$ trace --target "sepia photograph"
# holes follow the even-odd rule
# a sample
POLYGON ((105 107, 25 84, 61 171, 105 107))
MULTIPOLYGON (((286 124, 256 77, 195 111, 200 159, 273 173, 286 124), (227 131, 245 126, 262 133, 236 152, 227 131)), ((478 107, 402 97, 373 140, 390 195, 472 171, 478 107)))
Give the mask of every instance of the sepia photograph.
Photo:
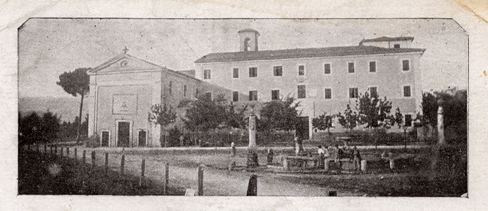
POLYGON ((227 196, 412 197, 468 197, 468 33, 453 19, 426 18, 400 19, 149 19, 127 18, 30 18, 18 28, 18 195, 112 195, 227 196))

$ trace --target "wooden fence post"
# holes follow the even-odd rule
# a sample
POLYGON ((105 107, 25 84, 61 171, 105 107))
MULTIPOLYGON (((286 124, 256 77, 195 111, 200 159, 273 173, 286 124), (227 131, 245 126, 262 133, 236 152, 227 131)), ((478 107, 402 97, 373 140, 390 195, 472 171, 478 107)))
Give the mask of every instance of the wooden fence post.
POLYGON ((53 154, 53 145, 50 145, 50 154, 53 154))
POLYGON ((145 159, 142 159, 141 168, 141 173, 140 177, 139 186, 142 187, 144 182, 144 178, 145 166, 145 159))
POLYGON ((55 154, 57 155, 57 145, 56 143, 54 150, 55 150, 54 153, 55 154))
POLYGON ((91 165, 92 163, 91 168, 92 169, 96 168, 95 167, 95 151, 92 151, 91 154, 91 165))
POLYGON ((121 171, 120 169, 121 175, 124 175, 124 167, 125 159, 125 155, 122 155, 121 160, 121 171))
POLYGON ((250 177, 248 185, 247 196, 257 196, 257 176, 254 174, 253 173, 250 177))
POLYGON ((44 144, 44 154, 47 154, 47 146, 48 145, 44 144))
POLYGON ((105 152, 105 174, 108 174, 108 152, 105 152))
POLYGON ((198 171, 198 196, 203 196, 203 165, 200 165, 198 168, 197 173, 198 171))
POLYGON ((60 150, 60 155, 62 158, 64 153, 63 152, 63 147, 61 147, 60 150))
POLYGON ((82 159, 82 164, 84 167, 86 160, 86 150, 83 150, 82 159))
POLYGON ((165 165, 164 180, 164 188, 163 192, 165 192, 162 194, 166 195, 168 194, 169 180, 169 163, 166 162, 165 165))
POLYGON ((86 171, 85 170, 84 167, 85 169, 86 155, 86 150, 83 150, 82 157, 82 165, 81 169, 82 167, 82 172, 86 171))
POLYGON ((74 155, 76 161, 77 159, 77 148, 74 148, 74 155))

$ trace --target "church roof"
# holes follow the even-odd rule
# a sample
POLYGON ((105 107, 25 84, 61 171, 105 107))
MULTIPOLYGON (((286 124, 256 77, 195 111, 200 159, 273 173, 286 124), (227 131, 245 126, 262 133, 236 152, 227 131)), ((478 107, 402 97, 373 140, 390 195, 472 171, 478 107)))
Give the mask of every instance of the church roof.
POLYGON ((210 53, 196 60, 195 63, 225 62, 247 61, 260 60, 291 59, 304 58, 334 57, 341 56, 366 55, 385 54, 408 53, 412 52, 423 53, 426 49, 410 48, 384 48, 373 46, 344 46, 340 47, 314 48, 290 49, 278 50, 256 51, 229 52, 219 53, 210 53))
POLYGON ((137 71, 164 71, 176 74, 177 75, 195 80, 200 81, 200 80, 188 74, 170 69, 133 56, 125 53, 122 53, 112 58, 92 69, 88 71, 88 74, 93 74, 109 72, 137 71), (124 67, 121 66, 124 61, 127 61, 124 67))

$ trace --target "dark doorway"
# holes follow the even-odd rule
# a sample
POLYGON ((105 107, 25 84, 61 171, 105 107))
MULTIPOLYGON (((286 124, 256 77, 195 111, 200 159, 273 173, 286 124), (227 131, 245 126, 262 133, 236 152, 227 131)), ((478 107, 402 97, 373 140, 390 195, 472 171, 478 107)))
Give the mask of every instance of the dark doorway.
POLYGON ((129 147, 130 133, 130 122, 119 122, 118 125, 118 141, 117 146, 120 147, 129 147))
POLYGON ((308 139, 309 139, 309 118, 307 117, 299 117, 298 120, 296 127, 296 133, 299 138, 303 140, 308 139))
POLYGON ((140 130, 138 133, 139 147, 143 147, 146 146, 146 138, 147 132, 144 130, 140 130))
POLYGON ((108 147, 109 143, 109 132, 107 131, 102 131, 102 141, 101 146, 104 147, 108 147))

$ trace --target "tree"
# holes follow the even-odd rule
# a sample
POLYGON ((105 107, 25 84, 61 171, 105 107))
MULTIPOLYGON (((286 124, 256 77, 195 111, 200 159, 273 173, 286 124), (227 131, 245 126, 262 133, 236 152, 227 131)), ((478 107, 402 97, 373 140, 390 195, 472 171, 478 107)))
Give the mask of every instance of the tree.
POLYGON ((327 112, 324 112, 323 114, 318 117, 312 119, 312 123, 313 127, 319 130, 328 130, 329 135, 330 133, 330 129, 332 126, 332 124, 333 116, 329 115, 327 115, 327 112))
POLYGON ((148 113, 148 122, 158 125, 160 125, 160 128, 161 132, 164 132, 164 128, 168 125, 172 123, 176 120, 176 111, 170 105, 169 108, 166 104, 162 105, 160 104, 156 104, 151 106, 150 110, 148 113))
POLYGON ((247 122, 245 119, 245 113, 247 110, 248 106, 246 105, 243 107, 239 108, 234 104, 232 102, 227 106, 226 113, 227 118, 226 125, 230 127, 239 128, 243 130, 247 128, 247 122))
POLYGON ((437 127, 437 111, 438 107, 437 100, 438 99, 434 93, 428 92, 424 92, 422 95, 422 102, 421 104, 423 115, 421 119, 422 124, 429 124, 433 127, 437 127))
POLYGON ((447 90, 430 92, 424 92, 422 100, 422 110, 423 114, 420 118, 422 125, 429 124, 434 128, 437 126, 437 122, 438 100, 442 100, 443 104, 444 124, 445 128, 450 128, 455 130, 458 135, 467 136, 467 90, 457 90, 456 88, 452 88, 447 90))
POLYGON ((205 132, 209 130, 216 129, 219 125, 223 124, 227 120, 226 115, 225 109, 223 106, 223 102, 221 97, 218 97, 214 100, 209 99, 209 98, 202 95, 188 105, 186 111, 186 115, 182 119, 188 129, 192 131, 201 131, 205 132))
POLYGON ((358 122, 359 116, 357 112, 353 112, 349 104, 347 104, 343 114, 339 112, 337 115, 339 123, 342 126, 347 129, 349 129, 347 132, 353 131, 351 130, 356 127, 358 122))
POLYGON ((401 109, 397 107, 394 118, 395 123, 399 126, 397 127, 400 128, 405 125, 405 123, 403 119, 403 115, 400 110, 401 109))
MULTIPOLYGON (((78 68, 71 72, 65 72, 60 75, 57 84, 63 88, 65 92, 74 96, 80 95, 81 99, 79 111, 79 117, 83 116, 82 115, 83 101, 85 96, 89 91, 89 77, 87 71, 92 68, 78 68)), ((77 131, 76 143, 79 143, 80 138, 80 134, 81 118, 79 118, 78 126, 77 131)))
POLYGON ((59 117, 48 110, 46 113, 44 113, 42 118, 40 132, 42 136, 41 141, 45 143, 46 142, 52 142, 52 141, 57 139, 58 137, 58 133, 60 130, 60 117, 59 117))
POLYGON ((260 119, 262 129, 267 131, 272 130, 280 130, 291 131, 296 129, 296 125, 299 119, 297 118, 302 114, 298 110, 300 103, 295 101, 294 97, 286 97, 285 99, 279 100, 275 100, 265 103, 260 113, 261 121, 260 119))
MULTIPOLYGON (((279 100, 275 100, 265 103, 260 113, 261 120, 257 121, 258 125, 258 130, 263 130, 269 132, 273 130, 283 130, 289 132, 294 130, 296 136, 296 129, 299 123, 299 117, 301 113, 297 110, 300 105, 300 102, 295 102, 294 97, 287 97, 279 100)), ((298 145, 299 151, 303 151, 302 141, 299 136, 295 141, 295 145, 298 145)))
POLYGON ((19 144, 21 145, 28 144, 32 144, 38 141, 40 134, 41 121, 42 121, 40 116, 35 112, 34 112, 29 115, 24 117, 19 116, 19 144))
POLYGON ((394 117, 390 114, 392 107, 392 102, 387 100, 387 96, 382 99, 377 96, 378 95, 373 96, 368 93, 370 92, 366 92, 359 97, 357 102, 359 101, 358 105, 359 123, 361 125, 366 124, 365 128, 376 128, 381 126, 386 127, 393 126, 395 122, 394 117))

